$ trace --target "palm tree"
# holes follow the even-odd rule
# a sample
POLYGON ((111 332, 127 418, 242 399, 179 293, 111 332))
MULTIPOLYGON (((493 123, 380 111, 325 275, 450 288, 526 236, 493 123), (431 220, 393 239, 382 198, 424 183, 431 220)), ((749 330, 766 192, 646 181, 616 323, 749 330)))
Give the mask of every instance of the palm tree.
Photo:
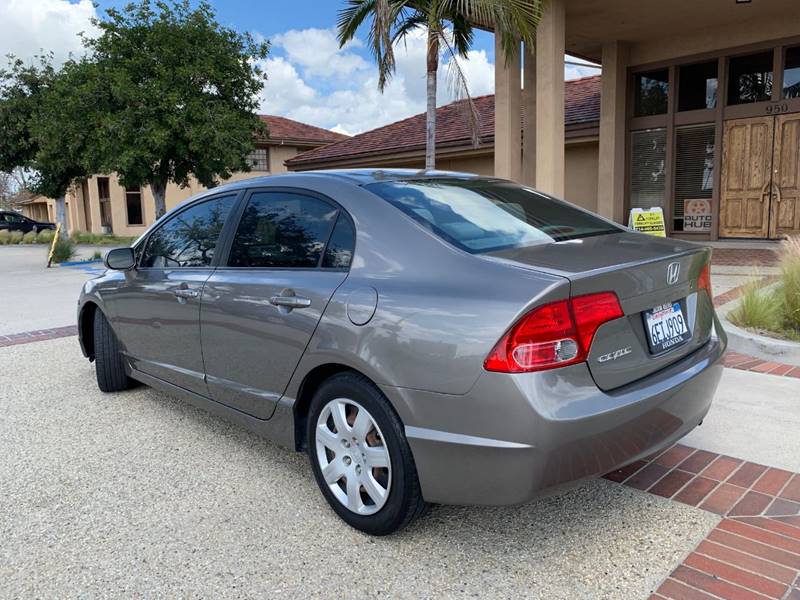
POLYGON ((466 59, 474 38, 475 24, 493 27, 496 36, 501 36, 504 59, 508 62, 519 49, 520 40, 532 46, 545 0, 348 0, 348 6, 339 12, 338 25, 338 39, 341 47, 352 40, 360 26, 370 17, 369 43, 378 67, 378 87, 382 93, 395 70, 394 45, 405 38, 410 32, 420 29, 427 29, 427 103, 426 126, 426 169, 435 169, 436 97, 438 71, 441 47, 449 57, 450 81, 454 97, 466 99, 463 105, 472 132, 473 142, 477 145, 479 132, 477 114, 469 94, 466 78, 456 58, 466 59))

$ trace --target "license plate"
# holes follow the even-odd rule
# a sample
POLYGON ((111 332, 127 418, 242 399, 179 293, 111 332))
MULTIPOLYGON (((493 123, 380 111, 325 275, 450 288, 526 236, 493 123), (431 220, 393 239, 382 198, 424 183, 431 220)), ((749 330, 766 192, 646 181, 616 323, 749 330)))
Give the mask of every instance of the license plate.
POLYGON ((657 306, 645 312, 644 314, 649 346, 651 353, 656 354, 666 351, 687 341, 691 336, 679 302, 675 302, 657 306))

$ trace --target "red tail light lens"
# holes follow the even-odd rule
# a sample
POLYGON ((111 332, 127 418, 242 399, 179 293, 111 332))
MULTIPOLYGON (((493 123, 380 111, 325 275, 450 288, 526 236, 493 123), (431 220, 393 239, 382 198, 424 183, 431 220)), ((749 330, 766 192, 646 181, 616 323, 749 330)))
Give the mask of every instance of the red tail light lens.
POLYGON ((697 285, 697 290, 699 291, 705 289, 710 297, 708 298, 713 298, 712 290, 711 285, 710 264, 706 263, 703 267, 698 278, 697 285))
POLYGON ((598 327, 604 323, 624 315, 614 292, 602 292, 555 302, 538 307, 520 319, 500 340, 484 362, 484 367, 490 371, 513 373, 543 370, 574 364, 585 360, 598 327))

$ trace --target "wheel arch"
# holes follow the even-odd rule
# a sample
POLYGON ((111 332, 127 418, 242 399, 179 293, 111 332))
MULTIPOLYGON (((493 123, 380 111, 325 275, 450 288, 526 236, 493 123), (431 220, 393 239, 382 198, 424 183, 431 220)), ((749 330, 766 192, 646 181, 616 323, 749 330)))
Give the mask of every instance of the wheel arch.
POLYGON ((97 311, 100 310, 98 305, 92 301, 86 301, 79 311, 78 324, 79 341, 83 353, 91 362, 95 357, 94 330, 94 318, 97 311))
POLYGON ((355 368, 341 363, 330 362, 322 364, 316 366, 307 373, 300 384, 293 407, 295 436, 295 450, 304 451, 307 446, 306 434, 307 426, 307 420, 312 399, 316 391, 326 380, 340 373, 354 373, 373 381, 367 375, 355 368))

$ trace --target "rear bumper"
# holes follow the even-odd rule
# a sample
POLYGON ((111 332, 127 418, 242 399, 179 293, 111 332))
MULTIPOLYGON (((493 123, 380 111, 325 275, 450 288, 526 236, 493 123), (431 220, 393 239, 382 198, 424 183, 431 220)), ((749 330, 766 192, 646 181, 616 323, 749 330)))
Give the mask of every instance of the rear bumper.
POLYGON ((666 448, 695 428, 706 416, 722 373, 726 338, 717 324, 718 334, 697 351, 653 375, 609 392, 599 391, 585 364, 539 373, 509 375, 485 372, 467 395, 456 396, 395 388, 383 388, 401 415, 414 457, 426 501, 450 504, 519 504, 534 498, 543 490, 589 477, 601 475, 666 448))

